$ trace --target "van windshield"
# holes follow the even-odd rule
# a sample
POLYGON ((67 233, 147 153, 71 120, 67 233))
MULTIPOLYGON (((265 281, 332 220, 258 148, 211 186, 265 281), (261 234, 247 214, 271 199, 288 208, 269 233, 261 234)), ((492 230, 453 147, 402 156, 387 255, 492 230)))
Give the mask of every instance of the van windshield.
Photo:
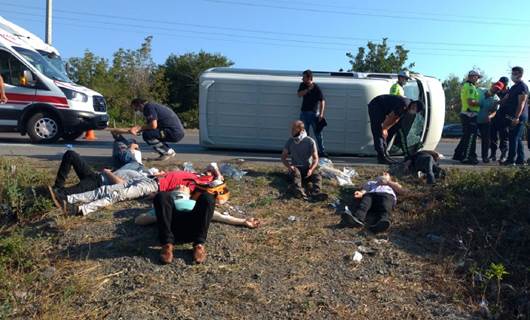
POLYGON ((46 60, 38 53, 34 51, 19 47, 14 47, 15 50, 21 55, 30 63, 42 73, 48 77, 54 80, 65 82, 72 82, 69 78, 50 63, 46 60))
POLYGON ((39 50, 37 50, 45 60, 55 67, 55 68, 63 74, 63 76, 68 77, 67 71, 66 70, 64 61, 62 60, 60 56, 54 53, 50 53, 45 51, 39 50))

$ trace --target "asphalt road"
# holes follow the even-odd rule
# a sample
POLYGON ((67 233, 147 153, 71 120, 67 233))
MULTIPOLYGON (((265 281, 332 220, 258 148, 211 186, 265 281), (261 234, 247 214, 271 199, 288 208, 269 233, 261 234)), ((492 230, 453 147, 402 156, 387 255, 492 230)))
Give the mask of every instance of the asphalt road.
MULTIPOLYGON (((204 148, 199 145, 198 131, 189 131, 184 139, 174 146, 180 161, 197 161, 206 162, 215 161, 219 162, 236 159, 244 159, 245 161, 260 162, 279 162, 279 153, 251 151, 227 150, 213 150, 204 148)), ((61 141, 55 144, 41 145, 31 144, 27 136, 22 136, 17 133, 0 133, 0 156, 10 155, 11 156, 25 156, 39 159, 54 160, 60 159, 65 149, 65 142, 61 141)), ((111 156, 113 139, 110 133, 105 131, 96 131, 97 140, 93 141, 88 141, 81 139, 72 143, 74 149, 87 158, 103 158, 111 156)), ((342 165, 355 164, 372 165, 376 165, 376 159, 372 157, 331 156, 332 161, 337 164, 342 165)), ((443 140, 439 145, 437 150, 448 158, 441 162, 446 165, 456 165, 456 162, 449 160, 452 154, 457 142, 456 140, 443 140)), ((141 147, 144 158, 155 158, 157 155, 148 145, 142 142, 141 147)))

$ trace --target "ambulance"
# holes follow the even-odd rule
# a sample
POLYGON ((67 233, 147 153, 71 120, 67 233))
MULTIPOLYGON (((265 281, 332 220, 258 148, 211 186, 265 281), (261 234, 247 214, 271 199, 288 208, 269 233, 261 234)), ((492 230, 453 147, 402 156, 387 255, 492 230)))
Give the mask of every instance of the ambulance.
POLYGON ((8 100, 6 104, 0 104, 0 132, 18 132, 29 137, 33 143, 52 143, 61 138, 68 140, 75 140, 85 131, 91 129, 103 129, 107 127, 108 119, 106 102, 102 95, 94 91, 74 83, 69 79, 58 51, 31 33, 0 17, 0 74, 4 80, 6 93, 8 100))

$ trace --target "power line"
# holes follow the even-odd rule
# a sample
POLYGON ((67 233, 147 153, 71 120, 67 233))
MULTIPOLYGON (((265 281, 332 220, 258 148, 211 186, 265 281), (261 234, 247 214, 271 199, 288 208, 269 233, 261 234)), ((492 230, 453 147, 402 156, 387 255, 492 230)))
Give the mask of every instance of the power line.
MULTIPOLYGON (((165 24, 185 26, 201 28, 242 32, 261 34, 268 34, 288 36, 318 38, 344 40, 365 41, 380 41, 380 39, 374 39, 355 37, 320 35, 300 33, 278 32, 267 30, 261 30, 208 25, 200 24, 194 24, 171 21, 140 18, 101 14, 86 12, 82 12, 82 13, 74 11, 57 9, 56 11, 76 15, 101 17, 115 19, 126 20, 141 21, 159 24, 165 24)), ((492 44, 466 43, 440 42, 428 41, 401 40, 389 40, 389 43, 405 43, 431 45, 453 46, 464 47, 468 46, 477 47, 497 47, 502 48, 507 46, 505 45, 492 44)), ((32 9, 33 10, 42 10, 43 8, 34 6, 7 4, 9 3, 2 3, 2 5, 19 7, 32 9)), ((530 48, 530 45, 508 45, 512 48, 530 48)), ((68 18, 63 18, 77 21, 79 19, 68 18)), ((211 0, 203 0, 207 2, 211 0)), ((219 2, 215 0, 210 1, 219 2)))
POLYGON ((414 17, 391 14, 377 14, 367 13, 349 12, 324 9, 302 8, 296 8, 279 5, 275 5, 259 3, 252 3, 230 0, 202 0, 204 1, 213 3, 239 5, 242 6, 275 9, 279 9, 293 11, 302 11, 316 13, 324 13, 351 16, 363 16, 381 18, 386 18, 406 20, 420 20, 432 22, 441 22, 464 23, 469 24, 492 25, 519 26, 530 26, 530 23, 513 23, 505 22, 485 21, 457 19, 432 18, 422 17, 414 17))

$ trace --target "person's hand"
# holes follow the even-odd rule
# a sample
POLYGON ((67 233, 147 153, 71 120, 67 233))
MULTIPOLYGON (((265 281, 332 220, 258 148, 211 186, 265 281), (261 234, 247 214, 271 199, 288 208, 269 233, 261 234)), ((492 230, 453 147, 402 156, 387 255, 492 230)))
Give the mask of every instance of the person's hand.
POLYGON ((138 135, 138 134, 141 130, 141 126, 134 126, 130 128, 129 131, 132 135, 138 135))
POLYGON ((103 171, 105 173, 112 173, 112 170, 108 169, 109 168, 104 168, 103 171))
POLYGON ((312 176, 314 169, 309 169, 307 172, 306 178, 308 178, 312 176))
POLYGON ((4 104, 8 102, 7 96, 5 94, 1 94, 0 97, 0 104, 4 104))
POLYGON ((388 130, 386 129, 382 129, 382 137, 386 140, 388 137, 388 130))
POLYGON ((511 124, 513 125, 511 126, 517 126, 520 122, 519 118, 514 118, 516 119, 513 119, 511 124))
POLYGON ((288 169, 290 173, 294 173, 296 170, 296 168, 295 167, 291 165, 291 166, 288 167, 288 169))
POLYGON ((260 226, 261 222, 259 219, 255 218, 246 218, 244 222, 244 226, 251 229, 254 229, 260 226))
POLYGON ((355 191, 354 194, 354 198, 357 199, 361 199, 363 197, 364 193, 361 191, 355 191))
POLYGON ((324 117, 321 113, 318 118, 318 120, 319 122, 323 120, 324 118, 324 117))

